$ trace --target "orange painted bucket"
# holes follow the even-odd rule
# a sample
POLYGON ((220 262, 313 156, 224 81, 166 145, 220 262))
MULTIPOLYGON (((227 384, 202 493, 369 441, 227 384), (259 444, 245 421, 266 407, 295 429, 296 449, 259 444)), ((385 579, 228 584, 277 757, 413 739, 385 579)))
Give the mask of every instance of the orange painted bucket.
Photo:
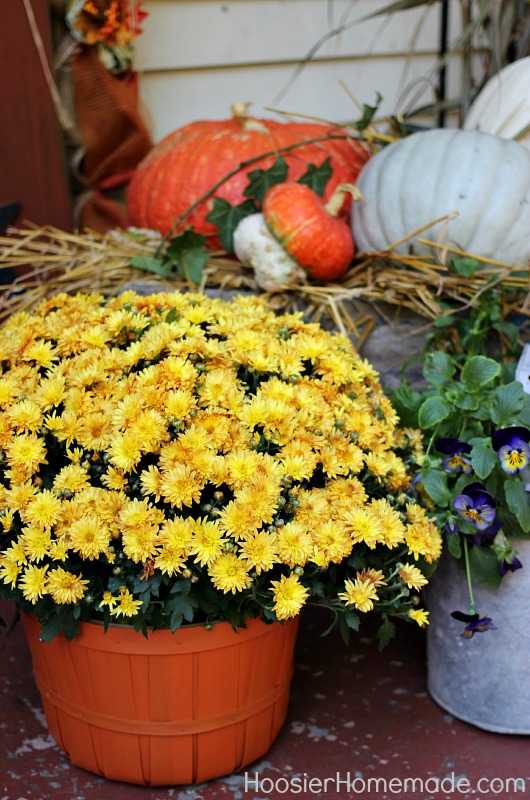
POLYGON ((35 679, 41 696, 49 731, 73 764, 109 779, 142 785, 179 785, 199 783, 237 771, 266 753, 282 727, 287 711, 298 620, 268 624, 258 619, 247 620, 247 628, 234 631, 229 623, 216 623, 209 631, 202 626, 185 626, 172 634, 168 629, 150 632, 147 639, 127 626, 111 626, 105 634, 100 623, 81 623, 79 636, 69 642, 62 634, 49 643, 39 641, 39 625, 35 617, 23 615, 23 623, 32 657, 35 679))

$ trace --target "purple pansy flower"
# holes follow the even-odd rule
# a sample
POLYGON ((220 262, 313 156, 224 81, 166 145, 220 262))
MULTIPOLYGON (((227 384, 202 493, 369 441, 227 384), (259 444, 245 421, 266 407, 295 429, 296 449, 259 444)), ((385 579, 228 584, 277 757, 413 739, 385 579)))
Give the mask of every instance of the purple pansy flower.
POLYGON ((455 611, 450 614, 454 619, 466 623, 464 630, 461 636, 468 639, 478 632, 484 632, 490 630, 496 630, 491 618, 487 617, 480 617, 480 615, 476 613, 472 614, 466 614, 459 611, 455 611))
POLYGON ((523 568, 523 565, 519 558, 514 554, 507 554, 500 559, 498 569, 500 575, 504 577, 508 572, 514 572, 519 569, 523 568))
POLYGON ((446 521, 445 526, 447 533, 451 534, 455 534, 459 533, 459 528, 457 522, 452 518, 451 518, 446 521))
POLYGON ((452 504, 462 518, 473 523, 477 530, 485 530, 491 526, 495 518, 495 513, 496 501, 481 483, 473 483, 464 488, 462 493, 456 497, 452 504))
POLYGON ((496 518, 490 526, 476 533, 468 535, 468 540, 478 546, 486 545, 491 543, 502 526, 502 522, 496 518))
POLYGON ((530 430, 522 427, 513 426, 496 431, 492 436, 492 444, 493 448, 498 454, 502 469, 507 473, 513 475, 518 473, 528 465, 530 461, 530 447, 528 443, 530 440, 530 430))
POLYGON ((435 447, 438 451, 448 456, 442 461, 442 465, 446 471, 451 472, 462 470, 465 474, 469 474, 472 470, 471 461, 463 455, 471 452, 472 448, 468 443, 462 441, 456 437, 441 437, 435 441, 435 447))

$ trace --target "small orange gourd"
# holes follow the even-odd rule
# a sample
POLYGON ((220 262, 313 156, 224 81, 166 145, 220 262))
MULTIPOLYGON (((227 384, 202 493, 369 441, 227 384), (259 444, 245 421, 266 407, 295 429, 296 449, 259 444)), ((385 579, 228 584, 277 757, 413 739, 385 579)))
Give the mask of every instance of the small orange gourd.
POLYGON ((347 192, 351 193, 356 199, 360 196, 352 184, 340 184, 326 204, 307 184, 293 183, 278 183, 269 189, 264 198, 262 210, 265 222, 273 235, 287 252, 313 279, 324 282, 336 279, 346 271, 352 262, 355 250, 351 228, 338 214, 347 192))

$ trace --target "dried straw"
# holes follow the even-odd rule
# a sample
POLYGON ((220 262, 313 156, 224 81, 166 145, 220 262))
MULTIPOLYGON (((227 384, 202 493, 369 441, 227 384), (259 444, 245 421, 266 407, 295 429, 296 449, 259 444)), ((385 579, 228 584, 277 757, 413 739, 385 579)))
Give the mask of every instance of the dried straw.
MULTIPOLYGON (((437 317, 469 308, 489 286, 496 285, 512 291, 503 293, 503 317, 515 312, 521 315, 522 329, 530 323, 530 270, 482 259, 481 269, 472 277, 462 276, 445 266, 448 254, 475 257, 456 248, 419 238, 433 248, 433 258, 398 254, 392 249, 360 256, 345 275, 336 283, 319 285, 311 283, 285 284, 277 294, 263 294, 272 308, 279 311, 303 311, 306 319, 329 325, 350 336, 360 349, 378 320, 391 309, 394 317, 406 309, 431 324, 437 317)), ((212 254, 204 269, 201 285, 197 287, 176 274, 166 279, 131 266, 133 256, 152 256, 161 242, 157 234, 114 230, 102 235, 96 232, 68 233, 53 227, 30 227, 8 230, 0 240, 0 321, 17 312, 35 307, 41 300, 59 292, 97 292, 109 297, 129 286, 144 286, 153 291, 168 289, 232 292, 261 292, 254 279, 253 272, 222 252, 212 254), (9 268, 17 274, 3 281, 1 270, 9 268)))

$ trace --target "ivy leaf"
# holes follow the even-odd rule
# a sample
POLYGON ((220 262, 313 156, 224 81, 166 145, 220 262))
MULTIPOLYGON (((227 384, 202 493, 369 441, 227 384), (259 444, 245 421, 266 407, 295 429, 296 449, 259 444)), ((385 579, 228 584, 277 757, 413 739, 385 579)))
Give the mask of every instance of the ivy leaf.
POLYGON ((461 380, 468 389, 472 391, 480 388, 488 384, 499 375, 501 368, 499 363, 485 356, 478 355, 470 358, 465 364, 461 372, 461 380))
POLYGON ((530 532, 530 495, 525 489, 523 483, 520 478, 510 480, 506 480, 504 486, 506 501, 509 509, 515 516, 524 532, 526 533, 530 532))
POLYGON ((271 168, 267 170, 262 169, 249 171, 247 176, 248 178, 248 184, 243 193, 245 197, 253 198, 260 207, 266 193, 272 186, 286 181, 288 176, 288 168, 287 163, 283 157, 279 156, 276 160, 271 168))
POLYGON ((194 284, 199 284, 202 278, 202 270, 209 258, 204 246, 205 237, 191 230, 186 230, 171 239, 165 253, 165 258, 175 266, 179 274, 185 279, 189 278, 194 284))
POLYGON ((237 226, 242 219, 257 212, 257 208, 252 200, 248 200, 238 205, 233 206, 225 199, 216 197, 213 201, 213 205, 212 209, 207 216, 206 220, 216 225, 218 230, 221 243, 227 253, 234 253, 233 236, 234 232, 237 226))
POLYGON ((161 259, 151 256, 134 256, 131 260, 131 265, 136 268, 159 275, 163 277, 169 277, 172 272, 172 264, 161 259))
POLYGON ((451 411, 451 407, 446 400, 439 396, 435 396, 426 399, 419 409, 418 418, 419 425, 423 429, 429 429, 435 427, 449 416, 451 411))
POLYGON ((331 160, 328 156, 319 166, 312 164, 307 164, 307 171, 299 178, 297 182, 308 186, 317 194, 322 197, 326 186, 332 174, 331 160))
POLYGON ((361 132, 368 128, 371 122, 378 110, 384 97, 378 92, 376 94, 376 104, 372 106, 363 103, 363 112, 361 118, 355 123, 355 127, 361 132))

